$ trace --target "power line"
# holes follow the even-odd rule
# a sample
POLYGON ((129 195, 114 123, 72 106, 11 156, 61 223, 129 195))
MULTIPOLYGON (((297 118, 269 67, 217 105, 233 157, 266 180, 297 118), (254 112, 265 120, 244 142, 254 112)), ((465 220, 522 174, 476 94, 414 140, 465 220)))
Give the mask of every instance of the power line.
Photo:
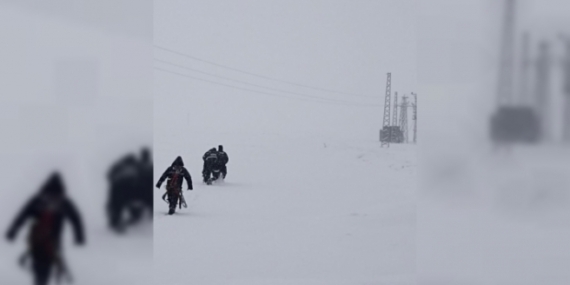
POLYGON ((160 68, 154 67, 154 69, 184 77, 206 82, 218 85, 220 85, 232 88, 256 93, 278 97, 303 100, 307 101, 323 103, 346 103, 340 105, 349 105, 367 107, 377 107, 380 105, 368 104, 359 104, 351 102, 340 101, 331 99, 325 99, 317 97, 314 97, 314 99, 303 98, 299 98, 287 96, 283 96, 271 93, 264 92, 235 86, 221 83, 200 78, 195 77, 164 69, 160 68), (313 101, 315 100, 322 100, 320 101, 313 101))
POLYGON ((313 102, 324 103, 345 103, 340 105, 349 105, 364 107, 379 107, 379 105, 367 104, 358 104, 350 102, 347 104, 346 102, 335 100, 319 98, 315 98, 322 101, 313 101, 316 99, 301 98, 297 98, 288 96, 284 96, 271 93, 244 88, 226 84, 217 82, 195 77, 172 71, 160 68, 154 67, 154 69, 165 72, 177 75, 183 77, 206 82, 213 84, 220 85, 231 88, 236 89, 242 90, 255 93, 277 97, 302 100, 313 102))
POLYGON ((307 94, 292 92, 285 90, 277 89, 264 86, 243 81, 217 75, 215 74, 204 72, 203 71, 191 68, 181 65, 158 59, 155 59, 156 61, 164 63, 184 69, 192 71, 211 76, 239 83, 257 87, 262 88, 273 91, 291 94, 300 96, 313 98, 317 99, 328 100, 339 102, 350 103, 357 103, 355 102, 347 101, 343 100, 327 98, 320 97, 307 94))
POLYGON ((235 71, 265 79, 273 81, 278 82, 284 83, 300 87, 308 88, 320 91, 338 94, 353 96, 362 97, 366 97, 370 98, 375 96, 369 96, 349 93, 332 90, 297 83, 278 79, 262 75, 231 67, 220 64, 210 61, 199 58, 173 50, 163 47, 154 44, 154 47, 167 51, 192 59, 214 65, 220 67, 235 71))

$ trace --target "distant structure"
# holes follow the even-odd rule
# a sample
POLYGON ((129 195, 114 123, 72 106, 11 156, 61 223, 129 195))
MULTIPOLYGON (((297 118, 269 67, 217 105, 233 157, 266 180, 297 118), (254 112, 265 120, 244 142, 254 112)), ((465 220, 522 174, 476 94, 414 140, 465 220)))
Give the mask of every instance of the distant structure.
POLYGON ((387 73, 386 87, 384 107, 383 121, 382 128, 380 131, 380 137, 381 147, 388 146, 392 139, 392 134, 390 126, 390 118, 391 96, 391 73, 387 73))
POLYGON ((506 0, 506 5, 505 10, 501 45, 500 56, 499 77, 497 89, 497 106, 503 106, 513 104, 513 88, 514 54, 515 48, 514 44, 515 30, 515 0, 506 0))
POLYGON ((399 126, 402 132, 403 136, 403 141, 404 143, 408 143, 408 115, 407 110, 409 106, 408 103, 408 98, 405 94, 402 99, 402 102, 400 106, 400 119, 399 126))
POLYGON ((563 141, 568 144, 570 144, 570 37, 566 36, 561 36, 565 46, 565 50, 566 54, 563 62, 564 94, 565 92, 563 102, 564 106, 563 115, 563 141))
POLYGON ((393 105, 392 124, 393 127, 397 127, 398 125, 398 115, 397 117, 398 111, 398 94, 399 93, 395 92, 394 103, 393 105))
MULTIPOLYGON (((536 109, 531 106, 525 106, 521 104, 520 96, 515 96, 513 91, 514 63, 515 45, 514 41, 515 37, 515 0, 506 0, 505 14, 500 55, 499 75, 496 95, 497 101, 497 111, 491 116, 490 125, 490 134, 492 142, 497 146, 502 145, 510 145, 516 143, 535 143, 539 141, 541 137, 541 121, 536 114, 536 109)), ((546 95, 543 90, 537 91, 539 100, 543 100, 546 95)), ((536 105, 545 104, 542 102, 536 105)))
POLYGON ((402 104, 398 104, 398 94, 396 91, 395 93, 392 113, 390 113, 391 93, 391 73, 388 73, 387 78, 384 109, 383 124, 382 128, 380 131, 380 135, 381 147, 385 146, 389 147, 390 143, 408 143, 408 117, 407 108, 412 107, 414 111, 413 115, 414 125, 414 144, 416 141, 416 132, 417 126, 416 122, 417 100, 411 104, 407 101, 408 97, 404 95, 402 104), (392 119, 390 123, 390 114, 392 114, 392 119))
POLYGON ((417 94, 413 93, 411 93, 414 98, 414 102, 412 103, 413 113, 412 120, 414 121, 413 132, 413 143, 416 144, 417 142, 417 94))
POLYGON ((539 46, 539 54, 536 63, 536 71, 535 98, 534 103, 536 112, 540 121, 541 136, 541 140, 545 142, 552 142, 552 129, 550 117, 551 117, 552 111, 550 107, 550 84, 552 64, 551 48, 549 43, 545 41, 542 41, 539 46))
POLYGON ((404 140, 403 134, 398 121, 398 109, 400 106, 398 103, 398 94, 396 91, 395 94, 393 109, 392 125, 390 126, 391 138, 391 142, 394 143, 402 143, 404 140))
POLYGON ((528 32, 524 32, 522 39, 522 45, 520 73, 520 81, 519 83, 521 96, 523 100, 523 104, 528 105, 532 105, 532 100, 530 96, 529 87, 529 75, 530 69, 532 65, 532 62, 529 55, 530 51, 530 37, 528 32))
POLYGON ((520 71, 518 95, 513 91, 514 63, 516 28, 515 22, 516 14, 516 0, 505 0, 505 9, 501 47, 499 73, 497 93, 497 111, 491 116, 490 129, 491 139, 495 146, 521 144, 553 143, 556 136, 560 130, 556 130, 557 123, 562 123, 562 139, 564 143, 570 144, 570 36, 559 35, 564 44, 566 52, 565 57, 560 60, 554 52, 552 41, 546 39, 539 42, 534 56, 530 56, 530 34, 526 32, 522 33, 520 71), (554 100, 553 96, 557 95, 558 87, 552 88, 554 72, 558 73, 558 63, 562 63, 562 71, 564 80, 562 88, 564 94, 562 100, 562 122, 555 122, 555 113, 559 111, 553 107, 554 100), (534 76, 528 76, 532 72, 534 76))

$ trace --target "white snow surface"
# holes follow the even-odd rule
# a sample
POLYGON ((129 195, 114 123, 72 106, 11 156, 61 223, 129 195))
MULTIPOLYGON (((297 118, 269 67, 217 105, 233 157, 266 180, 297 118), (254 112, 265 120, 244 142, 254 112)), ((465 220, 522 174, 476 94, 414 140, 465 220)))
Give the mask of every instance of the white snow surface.
POLYGON ((276 134, 245 134, 234 133, 222 142, 230 158, 226 182, 208 186, 201 182, 202 153, 214 146, 206 133, 194 133, 194 139, 182 140, 155 137, 155 177, 159 177, 176 156, 174 149, 178 150, 193 178, 194 190, 184 192, 188 206, 172 216, 166 215, 168 205, 160 199, 164 190, 155 192, 154 262, 157 284, 414 284, 415 268, 415 184, 416 161, 414 147, 410 145, 395 145, 382 149, 378 142, 361 140, 328 140, 307 136, 288 136, 276 134))
POLYGON ((439 158, 439 162, 431 161, 431 169, 426 168, 423 177, 430 177, 419 193, 418 210, 418 265, 418 279, 421 284, 518 284, 522 285, 541 284, 568 284, 570 279, 570 197, 568 190, 570 183, 570 167, 567 148, 554 146, 517 147, 508 152, 480 152, 476 157, 473 153, 439 158))

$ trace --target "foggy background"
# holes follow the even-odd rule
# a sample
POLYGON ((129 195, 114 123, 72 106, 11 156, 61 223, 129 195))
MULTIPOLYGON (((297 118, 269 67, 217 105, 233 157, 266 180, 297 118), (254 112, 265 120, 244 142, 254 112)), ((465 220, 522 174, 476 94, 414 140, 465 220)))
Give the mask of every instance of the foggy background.
POLYGON ((152 284, 152 224, 148 222, 122 236, 114 235, 108 230, 105 209, 109 188, 106 175, 111 165, 129 152, 139 153, 141 146, 152 146, 152 72, 151 65, 152 7, 150 1, 122 1, 49 1, 3 1, 0 7, 0 29, 3 36, 0 51, 0 130, 0 171, 3 183, 0 193, 0 226, 3 238, 0 244, 0 284, 32 284, 31 275, 17 264, 17 259, 26 247, 29 223, 22 227, 14 243, 9 245, 4 237, 10 223, 32 195, 36 193, 52 171, 60 170, 69 196, 76 204, 82 216, 86 233, 86 247, 77 247, 72 243, 70 226, 64 226, 63 250, 76 284, 152 284))
POLYGON ((570 5, 565 1, 542 1, 524 0, 516 1, 513 84, 514 93, 518 98, 514 105, 535 107, 536 98, 547 98, 550 137, 534 145, 517 145, 511 148, 495 149, 490 138, 490 119, 496 108, 501 46, 505 1, 417 1, 418 52, 417 57, 419 94, 425 97, 419 123, 419 135, 420 187, 418 192, 417 267, 419 284, 568 284, 570 280, 570 241, 569 149, 562 139, 562 125, 563 98, 562 63, 565 57, 564 46, 558 38, 559 33, 569 33, 570 5), (530 31, 530 60, 536 62, 539 40, 546 40, 551 44, 552 64, 550 71, 551 77, 545 84, 548 90, 535 91, 537 77, 545 75, 532 66, 527 81, 520 78, 522 31, 530 31), (526 95, 522 83, 528 84, 526 95))

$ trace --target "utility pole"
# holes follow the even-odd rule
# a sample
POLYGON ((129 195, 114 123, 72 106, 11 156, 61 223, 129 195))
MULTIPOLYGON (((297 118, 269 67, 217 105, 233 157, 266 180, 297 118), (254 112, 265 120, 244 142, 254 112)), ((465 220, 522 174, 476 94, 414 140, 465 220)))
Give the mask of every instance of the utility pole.
POLYGON ((413 143, 416 144, 417 142, 417 94, 413 93, 411 93, 414 98, 414 103, 412 103, 413 111, 413 116, 412 118, 414 122, 413 131, 413 143))
POLYGON ((403 134, 403 137, 404 143, 408 143, 408 129, 407 120, 408 115, 407 114, 408 102, 407 100, 408 98, 405 94, 402 99, 400 115, 400 127, 403 134))
POLYGON ((552 60, 550 50, 550 44, 545 41, 541 41, 539 48, 539 56, 537 60, 536 81, 535 88, 535 104, 539 117, 541 128, 543 141, 547 142, 551 142, 551 131, 552 129, 550 125, 550 97, 549 99, 550 91, 550 75, 552 60))
POLYGON ((565 96, 564 95, 563 125, 563 141, 566 143, 570 143, 570 37, 565 36, 561 36, 562 39, 565 45, 566 55, 565 60, 563 60, 564 78, 564 90, 565 96))
POLYGON ((529 71, 532 64, 529 57, 529 53, 530 37, 528 32, 524 32, 522 39, 522 52, 521 56, 520 79, 520 84, 519 82, 520 90, 520 94, 522 98, 523 105, 532 106, 532 101, 530 98, 528 89, 529 83, 528 85, 529 77, 529 71))
POLYGON ((503 27, 500 57, 499 75, 497 95, 497 103, 498 107, 511 104, 513 99, 513 76, 514 54, 515 19, 515 0, 506 0, 504 24, 503 27))
POLYGON ((392 139, 392 133, 390 129, 390 119, 391 97, 391 73, 387 73, 386 90, 385 95, 384 110, 383 119, 382 130, 380 130, 380 135, 381 147, 385 146, 389 146, 389 144, 392 139), (383 137, 382 132, 384 129, 384 132, 388 131, 388 136, 383 137))
POLYGON ((399 93, 395 92, 394 105, 393 103, 392 126, 393 128, 398 126, 398 118, 397 116, 398 112, 397 107, 398 109, 398 94, 399 93))

